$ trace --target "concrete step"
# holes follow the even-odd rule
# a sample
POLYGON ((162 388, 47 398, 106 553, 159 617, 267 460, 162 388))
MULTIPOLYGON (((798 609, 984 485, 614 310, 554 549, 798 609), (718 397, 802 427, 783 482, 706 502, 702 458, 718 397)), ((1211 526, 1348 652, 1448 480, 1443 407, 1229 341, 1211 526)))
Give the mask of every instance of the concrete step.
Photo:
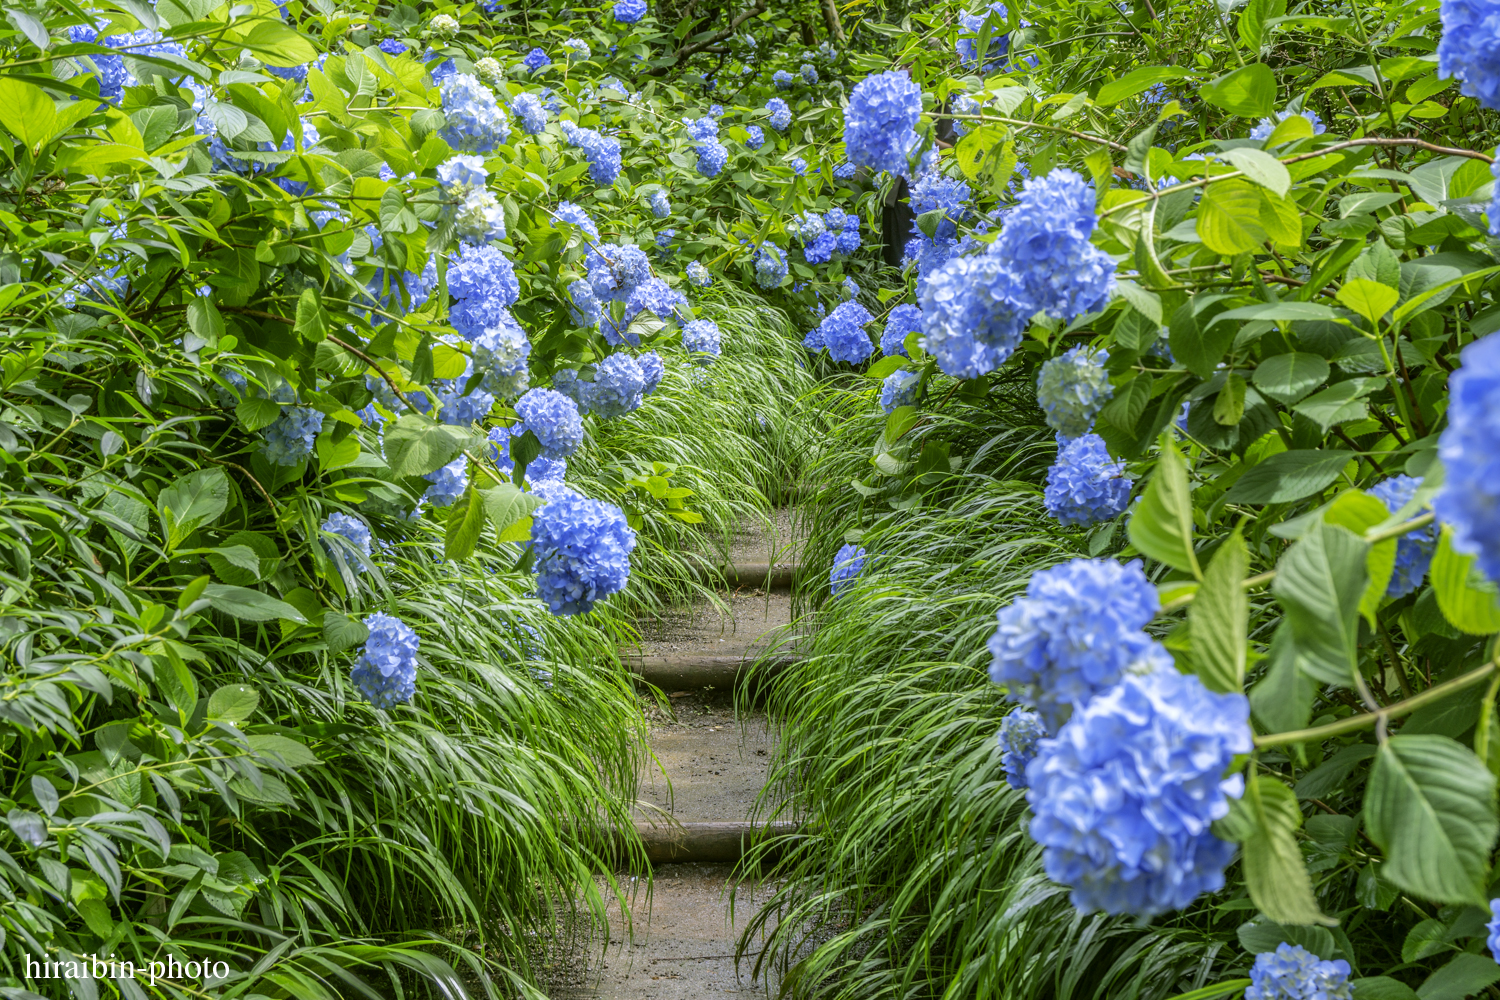
POLYGON ((766 823, 746 821, 708 821, 673 823, 664 820, 659 823, 638 820, 634 826, 645 847, 648 859, 652 864, 675 863, 737 863, 753 844, 768 839, 795 834, 802 826, 794 821, 777 821, 766 823))
POLYGON ((724 566, 700 567, 699 578, 706 582, 711 581, 717 583, 720 577, 731 590, 738 589, 790 590, 800 568, 796 563, 745 562, 724 566))
POLYGON ((622 660, 629 670, 643 681, 667 691, 712 687, 722 689, 734 687, 744 672, 756 663, 765 676, 773 675, 796 661, 796 655, 781 652, 762 657, 752 653, 721 655, 690 653, 659 655, 636 655, 622 654, 622 660))

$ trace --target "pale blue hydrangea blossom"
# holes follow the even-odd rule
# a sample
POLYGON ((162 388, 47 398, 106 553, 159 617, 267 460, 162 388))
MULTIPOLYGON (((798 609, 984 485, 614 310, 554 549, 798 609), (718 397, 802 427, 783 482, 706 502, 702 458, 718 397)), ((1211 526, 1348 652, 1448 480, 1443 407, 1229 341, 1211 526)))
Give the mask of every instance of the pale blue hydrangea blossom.
POLYGON ((833 360, 857 364, 869 358, 873 352, 873 346, 863 327, 874 319, 865 307, 854 301, 846 301, 838 304, 804 340, 804 346, 813 351, 827 348, 833 360))
POLYGON ((1258 954, 1250 971, 1251 985, 1245 990, 1245 1000, 1350 1000, 1353 995, 1349 977, 1351 970, 1349 964, 1342 960, 1321 960, 1301 946, 1283 942, 1273 951, 1258 954))
POLYGON ((413 630, 398 618, 377 611, 363 619, 369 635, 351 671, 351 681, 364 697, 377 708, 388 709, 409 701, 414 696, 419 639, 413 630))
POLYGON ((713 283, 713 279, 710 273, 704 265, 697 261, 691 261, 685 269, 686 276, 690 283, 697 287, 707 287, 713 283))
POLYGON ((1477 556, 1477 566, 1490 580, 1500 582, 1500 450, 1495 447, 1500 438, 1500 337, 1492 334, 1466 345, 1460 356, 1461 368, 1449 377, 1448 425, 1440 435, 1438 452, 1446 477, 1432 504, 1438 521, 1452 528, 1452 545, 1457 552, 1477 556))
POLYGON ((630 575, 629 557, 637 539, 620 508, 568 492, 559 492, 533 515, 531 543, 536 559, 538 596, 556 616, 587 613, 596 602, 624 588, 630 575))
POLYGON ((1279 124, 1286 120, 1295 113, 1308 120, 1314 134, 1322 134, 1326 131, 1326 127, 1315 111, 1309 110, 1294 112, 1284 110, 1275 113, 1274 118, 1262 118, 1252 130, 1249 137, 1254 140, 1263 141, 1269 138, 1279 124))
POLYGON ((763 289, 773 289, 779 287, 787 277, 788 267, 784 249, 774 244, 766 243, 759 250, 755 259, 755 272, 757 284, 763 289))
POLYGON ((757 150, 764 144, 764 131, 757 125, 751 125, 746 127, 747 137, 745 141, 746 147, 752 151, 757 150))
POLYGON ((790 89, 795 81, 795 77, 789 72, 785 70, 778 70, 773 73, 772 80, 775 87, 779 90, 786 90, 790 89))
POLYGON ((1500 7, 1492 0, 1444 0, 1440 5, 1442 36, 1437 49, 1439 77, 1454 77, 1461 81, 1460 89, 1463 94, 1478 99, 1480 103, 1492 109, 1500 109, 1500 7))
POLYGON ((510 129, 507 113, 497 104, 494 94, 472 75, 457 73, 443 81, 441 88, 443 113, 446 121, 439 134, 454 150, 483 153, 491 152, 508 141, 510 129))
POLYGON ((883 354, 889 356, 896 355, 910 357, 904 345, 906 340, 912 333, 922 331, 922 313, 919 307, 911 304, 902 304, 894 307, 889 315, 881 336, 880 349, 883 354))
POLYGON ((448 464, 422 477, 431 484, 424 493, 422 499, 437 507, 448 507, 457 501, 464 493, 468 485, 467 457, 461 454, 448 464))
POLYGON ((1067 441, 1061 446, 1056 463, 1048 469, 1044 491, 1044 504, 1049 514, 1066 526, 1087 526, 1114 518, 1126 510, 1133 483, 1125 474, 1125 463, 1113 461, 1100 435, 1089 433, 1067 441))
POLYGON ((879 403, 883 411, 888 414, 900 407, 915 404, 920 377, 918 372, 896 371, 887 376, 883 381, 879 395, 879 403))
POLYGON ((837 597, 841 591, 846 590, 863 570, 867 554, 863 547, 855 544, 845 544, 836 553, 829 577, 831 597, 837 597))
POLYGON ((867 166, 876 171, 905 172, 909 157, 920 141, 915 129, 922 110, 922 91, 903 70, 870 75, 853 88, 845 114, 844 138, 849 161, 857 166, 867 166))
POLYGON ((655 218, 665 218, 671 215, 672 209, 667 193, 664 189, 657 188, 648 195, 648 204, 655 218))
MULTIPOLYGON (((366 559, 370 557, 372 549, 372 532, 364 521, 342 512, 335 512, 325 519, 321 526, 322 531, 342 538, 366 559)), ((358 573, 365 569, 363 562, 356 560, 353 567, 358 573)), ((326 549, 333 552, 333 546, 326 538, 323 542, 326 549)))
POLYGON ((1025 769, 1036 754, 1039 741, 1048 735, 1041 722, 1040 716, 1032 711, 1017 709, 1008 714, 1002 721, 997 734, 997 743, 1002 755, 1001 762, 1009 785, 1017 790, 1027 788, 1025 769))
POLYGON ((616 0, 613 7, 613 14, 616 20, 622 23, 631 24, 638 22, 647 12, 647 3, 643 0, 616 0))
POLYGON ((721 354, 721 332, 716 323, 707 319, 689 321, 683 326, 682 341, 684 349, 691 353, 707 355, 702 361, 709 363, 721 354))
POLYGON ((785 131, 790 124, 792 117, 790 108, 782 98, 771 98, 766 103, 765 110, 772 112, 767 123, 778 132, 785 131))
POLYGON ((606 419, 621 417, 642 406, 645 382, 644 375, 637 361, 628 355, 616 352, 601 360, 595 367, 595 380, 588 389, 586 397, 591 410, 606 419))
MULTIPOLYGON (((1394 570, 1387 589, 1387 596, 1394 598, 1404 596, 1418 589, 1426 575, 1436 546, 1436 525, 1429 525, 1401 536, 1397 542, 1394 570)), ((1370 487, 1369 492, 1386 505, 1387 509, 1394 513, 1411 501, 1421 481, 1409 475, 1397 475, 1370 487)))
POLYGON ((665 363, 658 352, 650 351, 638 356, 637 361, 640 366, 643 377, 643 394, 648 397, 656 390, 665 374, 665 363))
POLYGON ((550 458, 565 458, 573 454, 582 443, 584 436, 583 425, 575 402, 562 394, 547 388, 532 388, 516 402, 515 408, 526 428, 536 436, 542 447, 542 454, 550 458))
POLYGON ((511 111, 520 119, 522 131, 529 135, 539 134, 545 129, 548 119, 548 111, 535 93, 523 93, 513 98, 510 104, 511 111))

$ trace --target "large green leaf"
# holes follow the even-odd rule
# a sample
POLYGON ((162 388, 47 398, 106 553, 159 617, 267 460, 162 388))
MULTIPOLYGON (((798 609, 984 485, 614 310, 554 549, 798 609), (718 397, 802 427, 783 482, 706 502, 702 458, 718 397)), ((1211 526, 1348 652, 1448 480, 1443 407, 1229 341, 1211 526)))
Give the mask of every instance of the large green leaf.
POLYGON ((1253 716, 1262 727, 1272 733, 1290 732, 1306 728, 1316 691, 1312 680, 1298 667, 1295 645, 1290 624, 1284 621, 1274 633, 1267 654, 1267 668, 1261 679, 1248 693, 1253 716))
POLYGON ((1201 88, 1199 93, 1206 101, 1241 117, 1260 117, 1270 115, 1275 108, 1277 91, 1275 77, 1269 65, 1257 62, 1237 69, 1217 78, 1201 88))
POLYGON ((1488 955, 1464 953, 1456 956, 1426 979, 1416 990, 1416 995, 1422 1000, 1458 1000, 1482 994, 1485 989, 1500 980, 1500 964, 1488 955))
POLYGON ((1320 522, 1289 549, 1279 562, 1273 592, 1285 611, 1300 668, 1321 682, 1353 686, 1357 664, 1358 612, 1367 581, 1366 561, 1369 544, 1342 526, 1320 522))
POLYGON ((1237 528, 1222 544, 1205 572, 1202 584, 1189 608, 1193 665, 1198 675, 1210 690, 1221 692, 1242 691, 1246 663, 1248 604, 1243 584, 1248 566, 1248 553, 1241 533, 1237 528))
POLYGON ((392 475, 397 478, 427 474, 439 469, 453 460, 461 452, 460 443, 450 428, 424 415, 407 413, 386 427, 383 440, 385 452, 392 475))
POLYGON ((1193 546, 1193 510, 1186 465, 1172 437, 1164 434, 1160 455, 1155 474, 1142 499, 1133 512, 1128 525, 1128 533, 1132 544, 1149 557, 1177 569, 1201 575, 1193 546))
POLYGON ((193 472, 178 479, 159 493, 157 502, 169 548, 176 548, 186 537, 199 528, 214 523, 227 508, 230 492, 227 476, 222 469, 214 467, 193 472))
POLYGON ((482 534, 485 521, 485 505, 476 496, 472 482, 448 512, 445 534, 445 558, 463 561, 472 555, 482 534))
POLYGON ((1285 503, 1299 500, 1321 491, 1331 484, 1351 459, 1356 457, 1352 453, 1334 450, 1294 450, 1279 453, 1257 464, 1237 480, 1224 496, 1225 503, 1285 503))
POLYGON ((1199 209, 1197 232, 1204 245, 1216 253, 1230 257, 1259 250, 1270 237, 1262 222, 1261 214, 1263 201, 1260 193, 1252 182, 1236 178, 1210 185, 1204 190, 1199 209))
POLYGON ((205 589, 204 596, 216 610, 243 620, 254 621, 267 621, 283 619, 305 624, 307 619, 297 607, 255 589, 219 584, 209 584, 205 589))
POLYGON ((1190 75, 1188 71, 1174 66, 1146 66, 1136 68, 1118 79, 1109 82, 1100 87, 1094 102, 1102 106, 1112 105, 1150 89, 1154 85, 1170 80, 1181 79, 1190 75))
POLYGON ((1475 635, 1488 635, 1500 631, 1500 590, 1477 569, 1475 556, 1453 550, 1451 529, 1444 526, 1430 568, 1430 575, 1438 605, 1445 618, 1460 631, 1475 635))
POLYGON ((55 104, 42 89, 32 84, 8 76, 0 78, 0 124, 27 147, 35 147, 52 137, 56 118, 55 104))
POLYGON ((1500 825, 1495 816, 1495 777, 1472 752, 1450 738, 1432 735, 1395 736, 1387 740, 1378 752, 1365 795, 1364 808, 1369 835, 1387 855, 1381 875, 1407 891, 1429 900, 1484 905, 1490 852, 1500 825))
POLYGON ((1261 362, 1252 376, 1252 383, 1264 394, 1286 405, 1291 405, 1299 401, 1329 377, 1330 367, 1326 360, 1315 354, 1300 352, 1290 352, 1273 356, 1261 362))
MULTIPOLYGON (((1358 490, 1351 490, 1338 495, 1323 513, 1323 519, 1329 523, 1341 525, 1360 536, 1389 518, 1390 512, 1383 502, 1368 494, 1358 490)), ((1367 584, 1360 602, 1360 610, 1373 629, 1376 625, 1375 615, 1386 593, 1394 568, 1397 540, 1391 537, 1371 546, 1366 560, 1367 584)))
POLYGON ((1243 797, 1231 803, 1231 813, 1220 826, 1223 833, 1242 845, 1245 881, 1252 900, 1265 916, 1280 924, 1303 925, 1337 923, 1322 913, 1312 889, 1311 880, 1295 837, 1303 819, 1296 797, 1286 785, 1272 777, 1259 775, 1248 779, 1243 797))

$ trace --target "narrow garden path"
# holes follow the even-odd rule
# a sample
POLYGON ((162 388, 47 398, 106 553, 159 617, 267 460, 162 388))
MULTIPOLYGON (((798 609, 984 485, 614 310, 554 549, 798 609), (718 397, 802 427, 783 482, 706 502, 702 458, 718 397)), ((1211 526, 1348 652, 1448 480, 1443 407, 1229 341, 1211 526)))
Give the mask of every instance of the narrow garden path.
POLYGON ((760 710, 736 704, 733 679, 737 666, 767 653, 794 655, 796 630, 791 628, 790 569, 797 565, 791 518, 782 511, 769 530, 759 524, 740 536, 731 550, 733 591, 721 592, 728 614, 705 601, 685 612, 642 624, 641 648, 624 651, 629 662, 668 696, 665 709, 648 697, 641 698, 655 760, 643 764, 636 818, 652 860, 652 872, 625 873, 622 878, 652 879, 650 895, 638 891, 629 926, 618 905, 611 908, 609 947, 596 940, 580 953, 569 984, 553 990, 552 997, 582 1000, 677 999, 723 994, 765 994, 765 982, 750 982, 745 962, 737 974, 734 957, 737 938, 772 887, 743 881, 735 865, 756 797, 764 786, 777 744, 777 726, 760 710))

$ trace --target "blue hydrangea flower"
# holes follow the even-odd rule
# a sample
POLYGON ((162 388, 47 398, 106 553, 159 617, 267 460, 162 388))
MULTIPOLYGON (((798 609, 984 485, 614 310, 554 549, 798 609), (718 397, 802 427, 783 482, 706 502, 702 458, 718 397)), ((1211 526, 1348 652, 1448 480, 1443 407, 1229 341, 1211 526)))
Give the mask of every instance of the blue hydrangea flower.
POLYGON ((1488 932, 1487 943, 1491 956, 1500 962, 1500 899, 1494 899, 1489 902, 1492 918, 1485 926, 1488 932))
POLYGON ((751 125, 746 127, 747 137, 745 141, 746 147, 752 151, 760 149, 764 143, 764 134, 762 129, 757 125, 751 125))
POLYGON ((779 132, 785 131, 790 124, 792 119, 791 109, 782 98, 770 98, 764 108, 771 113, 768 123, 772 128, 779 132))
POLYGON ((1037 398, 1050 427, 1064 438, 1075 438, 1088 433, 1098 412, 1111 397, 1113 390, 1103 365, 1109 357, 1106 351, 1093 351, 1080 344, 1056 358, 1050 359, 1041 366, 1037 382, 1037 398))
POLYGON ((867 554, 863 547, 853 544, 846 544, 839 549, 835 556, 829 577, 831 596, 836 597, 851 584, 862 571, 867 554))
POLYGON ((648 198, 649 207, 656 218, 665 218, 671 214, 672 210, 666 191, 659 188, 652 191, 648 198))
POLYGON ((581 496, 560 493, 534 513, 531 532, 531 545, 536 558, 538 596, 556 616, 587 613, 595 603, 624 588, 630 576, 629 556, 637 539, 620 508, 581 496))
POLYGON ((1258 954, 1250 971, 1251 985, 1245 990, 1245 1000, 1350 1000, 1353 995, 1349 977, 1351 968, 1344 960, 1321 960, 1301 946, 1283 942, 1273 951, 1258 954))
POLYGON ((1000 367, 1017 347, 1033 312, 1021 298, 1015 274, 1000 254, 988 253, 950 258, 927 275, 920 299, 923 322, 922 348, 932 354, 943 372, 957 378, 976 378, 1000 367))
POLYGON ((524 59, 523 63, 530 72, 535 73, 549 66, 552 61, 543 49, 536 47, 531 50, 524 59))
POLYGON ((861 247, 860 222, 858 215, 851 213, 846 213, 839 209, 831 209, 824 217, 829 232, 836 236, 837 251, 848 255, 861 247))
MULTIPOLYGON (((1277 125, 1293 115, 1293 112, 1283 110, 1275 113, 1274 118, 1261 118, 1250 134, 1250 139, 1263 141, 1271 136, 1277 125)), ((1314 134, 1321 134, 1326 131, 1326 127, 1315 111, 1308 110, 1295 113, 1307 119, 1311 125, 1314 134)))
POLYGON ((1013 711, 1002 720, 997 736, 997 742, 1002 754, 1001 759, 1008 783, 1012 788, 1023 789, 1027 787, 1025 769, 1037 752, 1039 741, 1048 735, 1037 713, 1019 709, 1013 711))
POLYGON ((716 323, 707 319, 700 319, 689 322, 683 326, 682 341, 684 349, 691 353, 698 353, 712 356, 703 360, 710 361, 721 354, 721 333, 716 323))
POLYGON ((287 406, 282 408, 277 418, 263 433, 262 452, 267 461, 274 465, 289 467, 298 465, 313 452, 316 437, 321 429, 325 416, 322 412, 306 406, 287 406))
POLYGON ((665 373, 665 363, 657 351, 650 351, 637 357, 643 376, 643 394, 647 396, 651 395, 659 385, 665 373))
POLYGON ((1239 693, 1211 693, 1196 675, 1181 674, 1169 663, 1148 674, 1131 674, 1078 709, 1055 738, 1040 740, 1037 755, 1026 768, 1028 802, 1034 811, 1029 833, 1043 848, 1044 869, 1051 880, 1070 886, 1072 903, 1080 910, 1149 917, 1168 910, 1185 908, 1201 894, 1221 889, 1224 869, 1236 854, 1236 846, 1214 836, 1210 825, 1228 814, 1230 799, 1243 795, 1243 776, 1223 777, 1235 756, 1253 749, 1247 698, 1239 693))
POLYGON ((523 93, 511 100, 510 109, 520 120, 522 131, 530 135, 540 134, 545 128, 548 120, 548 111, 535 93, 523 93))
POLYGON ((351 671, 351 681, 366 699, 378 708, 389 709, 414 697, 419 639, 413 630, 398 618, 377 611, 364 619, 369 636, 351 671))
POLYGON ((804 256, 807 262, 814 265, 828 262, 838 250, 838 241, 835 235, 825 230, 816 236, 811 243, 804 248, 804 256))
POLYGON ((832 172, 834 177, 841 180, 852 178, 857 171, 856 166, 848 161, 842 161, 835 165, 832 172))
POLYGON ((508 310, 502 309, 499 322, 487 328, 471 341, 472 352, 471 363, 473 371, 483 373, 482 387, 496 398, 510 399, 525 391, 530 383, 527 362, 531 348, 529 338, 508 310))
POLYGON ((584 432, 577 405, 571 399, 551 389, 533 387, 515 403, 515 408, 526 428, 534 433, 541 445, 543 454, 550 458, 565 458, 574 453, 583 442, 584 432))
POLYGON ((643 372, 635 359, 623 353, 613 353, 596 364, 595 379, 587 391, 587 398, 590 409, 601 417, 608 419, 623 416, 642 406, 645 380, 643 372))
POLYGON ((880 351, 887 356, 896 355, 910 357, 903 343, 911 333, 921 331, 923 322, 921 308, 910 304, 902 304, 893 308, 889 315, 880 339, 880 351))
POLYGON ((920 375, 916 372, 896 371, 887 376, 883 381, 879 396, 879 403, 885 413, 889 414, 899 407, 915 404, 920 375))
POLYGON ((508 141, 510 133, 508 115, 498 104, 493 93, 472 75, 457 73, 445 79, 440 86, 445 123, 438 133, 452 148, 469 152, 490 153, 508 141))
POLYGON ((576 226, 594 240, 598 240, 600 235, 597 226, 582 207, 568 201, 564 201, 560 204, 555 213, 557 218, 576 226))
POLYGON ((707 287, 713 283, 713 279, 706 267, 697 261, 691 261, 685 269, 686 276, 691 284, 697 287, 707 287))
POLYGON ((464 493, 468 485, 467 457, 461 455, 450 463, 423 476, 430 484, 422 498, 437 507, 448 507, 457 501, 464 493))
POLYGON ((643 0, 616 0, 613 9, 613 14, 616 20, 622 23, 631 24, 638 22, 647 12, 647 3, 643 0))
POLYGON ((996 68, 1003 64, 1009 45, 1009 35, 1001 33, 1009 14, 1003 3, 990 3, 989 8, 977 13, 962 12, 959 17, 962 34, 956 44, 955 49, 962 63, 973 64, 978 60, 978 41, 987 21, 991 32, 988 42, 987 55, 994 58, 986 60, 986 69, 996 68))
POLYGON ((1124 565, 1109 559, 1078 559, 1032 574, 1025 596, 997 612, 997 629, 988 642, 991 681, 1007 686, 1011 698, 1040 713, 1047 730, 1055 732, 1072 712, 1129 673, 1143 673, 1173 662, 1163 646, 1142 630, 1160 609, 1156 588, 1147 580, 1138 560, 1124 565))
POLYGON ((569 63, 584 61, 590 58, 591 52, 589 45, 583 40, 576 38, 569 38, 561 44, 569 63))
POLYGON ((504 211, 496 197, 483 187, 471 187, 464 190, 460 200, 455 206, 450 206, 456 235, 465 242, 483 244, 504 239, 506 232, 504 211))
MULTIPOLYGON (((336 512, 328 517, 320 526, 323 532, 339 536, 344 539, 366 558, 371 557, 372 535, 370 529, 362 520, 340 512, 336 512)), ((362 562, 354 561, 354 570, 362 573, 365 567, 362 562)), ((325 547, 332 553, 334 547, 324 540, 325 547)))
POLYGON ((659 253, 663 256, 669 256, 675 251, 672 245, 677 231, 673 228, 667 228, 656 234, 656 246, 659 253))
POLYGON ((584 327, 598 327, 603 319, 603 304, 598 297, 588 279, 580 279, 573 282, 568 286, 571 316, 575 324, 584 327))
POLYGON ((1044 492, 1044 503, 1048 513, 1065 526, 1086 526, 1115 518, 1127 508, 1133 481, 1125 477, 1125 463, 1112 461, 1101 436, 1090 433, 1068 441, 1060 447, 1057 462, 1048 470, 1044 492))
MULTIPOLYGON (((1436 546, 1436 525, 1429 525, 1401 536, 1397 543, 1394 571, 1386 595, 1393 598, 1404 596, 1417 589, 1426 575, 1436 546)), ((1420 484, 1420 480, 1408 475, 1397 475, 1373 486, 1368 492, 1384 503, 1393 514, 1411 500, 1420 484)))
POLYGON ((898 173, 906 171, 908 158, 919 142, 915 128, 922 111, 922 91, 903 70, 870 75, 853 88, 845 114, 844 138, 849 161, 855 165, 898 173))
POLYGON ((788 165, 792 168, 795 175, 800 176, 804 176, 806 171, 807 163, 801 156, 793 156, 788 159, 788 165))
POLYGON ((563 122, 564 136, 573 147, 582 149, 588 162, 590 175, 596 184, 603 186, 613 185, 619 174, 622 166, 621 146, 618 138, 604 135, 593 129, 578 127, 569 122, 563 122))
POLYGON ((449 312, 449 322, 457 332, 467 340, 473 341, 487 330, 504 322, 508 307, 518 302, 520 290, 513 264, 498 247, 464 244, 449 266, 447 273, 448 288, 455 301, 449 312))
POLYGON ((819 76, 815 67, 811 64, 803 63, 800 68, 800 74, 805 82, 809 85, 816 85, 819 81, 819 76))
POLYGON ((775 244, 767 243, 760 248, 755 259, 756 284, 765 289, 773 289, 779 287, 787 277, 788 267, 784 250, 775 244))
POLYGON ((440 419, 447 425, 467 427, 477 421, 483 421, 492 410, 495 399, 494 395, 483 388, 482 384, 466 394, 464 390, 473 373, 467 371, 463 376, 450 380, 438 380, 433 383, 438 397, 440 419))
POLYGON ((717 139, 719 134, 719 123, 711 114, 695 120, 688 118, 683 118, 683 123, 690 138, 696 142, 700 142, 712 139, 717 139))
POLYGON ((1500 450, 1495 447, 1500 438, 1500 337, 1489 335, 1467 345, 1461 353, 1461 367, 1449 379, 1448 425, 1439 438, 1439 456, 1444 464, 1445 480, 1432 504, 1439 522, 1451 527, 1453 548, 1462 553, 1476 555, 1479 569, 1492 581, 1500 581, 1500 450))
POLYGON ((728 148, 716 139, 712 139, 697 144, 695 148, 698 157, 697 164, 698 173, 707 178, 716 177, 728 162, 728 148))
POLYGON ((922 173, 910 188, 908 200, 914 214, 921 215, 931 211, 944 210, 945 214, 935 231, 935 238, 950 239, 957 235, 957 226, 969 213, 967 204, 971 196, 969 185, 962 180, 947 177, 940 170, 934 169, 922 173))
POLYGON ((790 89, 795 81, 795 77, 789 72, 785 70, 776 70, 772 77, 772 82, 778 90, 786 90, 790 89))
POLYGON ((1476 98, 1486 107, 1500 109, 1500 21, 1500 9, 1493 0, 1443 0, 1439 7, 1443 31, 1438 47, 1438 72, 1441 77, 1455 77, 1461 81, 1460 90, 1464 95, 1476 98))
POLYGON ((826 346, 833 360, 859 364, 873 355, 873 346, 863 327, 874 319, 865 307, 854 301, 846 301, 840 303, 822 320, 817 329, 803 344, 816 343, 812 351, 826 346))
POLYGON ((1114 285, 1114 261, 1088 241, 1096 225, 1094 189, 1079 173, 1061 167, 1040 178, 1028 178, 1018 199, 1019 205, 1007 216, 1001 236, 991 250, 1010 259, 1020 283, 1020 297, 1050 316, 1069 320, 1103 305, 1114 285))
POLYGON ((394 38, 387 38, 378 43, 378 48, 384 53, 391 56, 398 56, 408 51, 408 46, 401 40, 394 38))
MULTIPOLYGON (((954 115, 972 116, 981 114, 982 107, 978 100, 967 94, 961 94, 953 100, 952 111, 954 115)), ((955 117, 952 121, 954 133, 961 137, 967 135, 974 126, 972 122, 955 117)))
POLYGON ((459 196, 469 187, 483 187, 489 175, 482 156, 475 155, 457 154, 438 166, 436 172, 445 194, 452 196, 459 196))

